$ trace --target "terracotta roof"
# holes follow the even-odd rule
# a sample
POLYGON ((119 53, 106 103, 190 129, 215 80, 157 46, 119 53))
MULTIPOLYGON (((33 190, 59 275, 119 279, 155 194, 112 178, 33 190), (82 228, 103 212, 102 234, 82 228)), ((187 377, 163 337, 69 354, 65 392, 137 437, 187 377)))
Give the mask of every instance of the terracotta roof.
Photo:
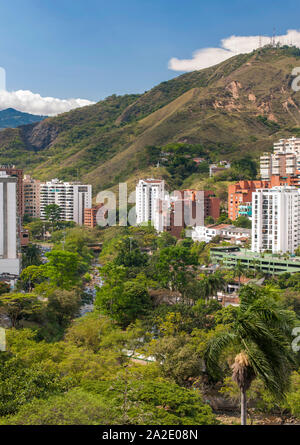
MULTIPOLYGON (((240 283, 243 284, 247 284, 250 280, 251 282, 251 278, 245 277, 246 276, 241 276, 240 279, 240 283)), ((235 277, 234 280, 234 282, 238 283, 239 281, 238 277, 235 277)))
POLYGON ((214 224, 207 227, 218 229, 223 229, 228 228, 233 226, 230 224, 214 224))

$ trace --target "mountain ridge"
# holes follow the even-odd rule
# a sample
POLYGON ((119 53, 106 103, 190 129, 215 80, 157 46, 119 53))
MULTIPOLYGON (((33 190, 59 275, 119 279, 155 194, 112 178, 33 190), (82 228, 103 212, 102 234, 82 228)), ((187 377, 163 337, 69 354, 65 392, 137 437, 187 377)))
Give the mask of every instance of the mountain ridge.
POLYGON ((170 143, 202 144, 212 161, 224 158, 232 160, 248 155, 257 159, 261 152, 272 148, 272 143, 281 136, 300 135, 300 92, 294 92, 291 88, 293 67, 299 65, 300 51, 292 48, 274 48, 270 47, 235 56, 215 66, 185 74, 161 83, 145 93, 120 96, 113 95, 93 105, 75 110, 28 125, 0 131, 0 155, 4 162, 13 162, 41 179, 51 179, 55 170, 55 176, 68 180, 79 178, 92 184, 96 193, 100 189, 113 187, 120 181, 125 181, 150 167, 145 154, 148 146, 163 146, 170 143))
POLYGON ((15 128, 19 126, 38 122, 46 118, 47 116, 34 115, 29 113, 25 113, 17 110, 13 108, 7 108, 0 111, 0 129, 11 128, 15 128))

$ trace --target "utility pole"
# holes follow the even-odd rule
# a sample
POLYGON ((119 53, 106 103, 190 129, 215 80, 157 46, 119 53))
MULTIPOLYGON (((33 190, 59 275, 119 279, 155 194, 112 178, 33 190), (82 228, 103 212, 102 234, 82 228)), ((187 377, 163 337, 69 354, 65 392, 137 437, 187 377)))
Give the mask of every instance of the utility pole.
POLYGON ((273 31, 272 45, 275 46, 276 33, 276 29, 274 26, 273 31))
POLYGON ((66 232, 64 229, 63 236, 63 250, 65 250, 65 246, 66 236, 66 232))

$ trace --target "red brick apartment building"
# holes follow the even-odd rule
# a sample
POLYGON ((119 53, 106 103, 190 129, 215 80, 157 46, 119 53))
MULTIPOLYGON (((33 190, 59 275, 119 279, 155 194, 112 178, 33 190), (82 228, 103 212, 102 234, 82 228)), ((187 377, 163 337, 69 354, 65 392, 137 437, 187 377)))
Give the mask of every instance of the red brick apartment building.
POLYGON ((216 220, 220 215, 220 202, 221 202, 220 198, 217 198, 212 191, 204 191, 204 218, 208 217, 206 216, 210 216, 212 217, 216 220))
POLYGON ((171 203, 171 208, 170 213, 169 224, 164 227, 164 231, 167 231, 177 238, 180 238, 183 229, 190 225, 204 225, 204 220, 207 216, 211 216, 216 220, 220 215, 220 199, 216 197, 212 191, 199 191, 192 189, 186 189, 179 192, 181 194, 181 198, 171 203), (189 218, 193 219, 193 224, 188 223, 189 218), (195 221, 196 217, 200 220, 195 221), (178 222, 178 213, 180 219, 178 222))
POLYGON ((259 180, 255 181, 251 180, 240 180, 238 183, 229 185, 228 188, 228 217, 233 221, 237 219, 239 210, 239 206, 242 204, 247 203, 252 201, 252 194, 256 189, 261 188, 269 188, 269 181, 263 181, 259 180))
POLYGON ((300 178, 297 176, 290 176, 284 177, 273 175, 270 181, 266 180, 241 180, 235 184, 228 185, 228 216, 232 221, 236 220, 239 215, 239 207, 241 204, 250 203, 252 202, 252 193, 260 188, 271 188, 277 186, 285 185, 294 186, 300 186, 300 178))
POLYGON ((84 225, 87 227, 93 228, 97 226, 97 213, 98 211, 104 204, 101 203, 91 208, 85 208, 84 211, 84 225))
POLYGON ((205 190, 203 191, 199 191, 192 189, 186 189, 179 192, 182 194, 182 199, 189 200, 193 202, 195 202, 197 197, 197 194, 203 193, 204 203, 204 218, 208 217, 206 216, 211 216, 215 219, 217 219, 220 215, 220 198, 217 198, 214 194, 214 192, 205 190))

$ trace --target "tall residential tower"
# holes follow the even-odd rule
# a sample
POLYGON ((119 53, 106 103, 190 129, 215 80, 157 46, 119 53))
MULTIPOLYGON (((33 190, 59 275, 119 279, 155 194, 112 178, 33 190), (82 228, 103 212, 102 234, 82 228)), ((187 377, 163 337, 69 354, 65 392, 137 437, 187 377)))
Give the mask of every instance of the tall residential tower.
POLYGON ((150 222, 154 223, 155 217, 155 209, 158 204, 158 199, 163 199, 165 194, 164 186, 165 185, 163 180, 154 179, 141 179, 136 187, 136 220, 137 224, 145 222, 150 222))
POLYGON ((16 177, 9 176, 4 172, 0 172, 0 275, 4 276, 11 275, 18 276, 20 272, 20 260, 19 253, 20 249, 18 223, 20 216, 18 215, 17 198, 17 194, 18 182, 16 177))
POLYGON ((300 243, 300 190, 295 187, 284 186, 281 186, 270 189, 259 189, 252 193, 252 251, 259 252, 268 250, 274 253, 283 253, 288 252, 293 254, 300 243))
POLYGON ((53 179, 52 181, 40 184, 40 215, 42 219, 45 219, 45 206, 52 204, 57 204, 61 210, 61 220, 68 221, 73 221, 82 226, 84 222, 84 212, 85 208, 91 208, 92 204, 92 185, 84 185, 77 183, 62 182, 57 179, 53 179))

